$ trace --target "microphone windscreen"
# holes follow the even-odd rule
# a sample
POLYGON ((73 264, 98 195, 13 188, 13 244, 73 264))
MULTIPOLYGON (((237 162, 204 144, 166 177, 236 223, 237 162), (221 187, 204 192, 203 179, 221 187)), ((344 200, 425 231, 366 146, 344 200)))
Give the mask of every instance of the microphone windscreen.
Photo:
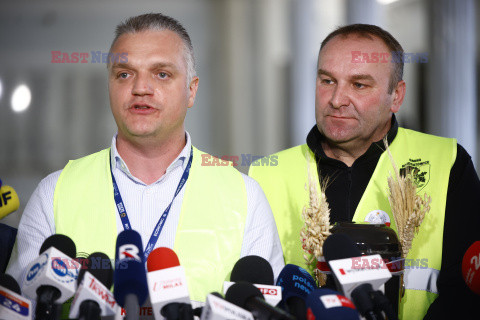
POLYGON ((341 233, 334 233, 327 237, 323 245, 323 253, 326 261, 329 262, 329 261, 343 259, 355 257, 359 257, 362 255, 360 251, 356 246, 352 239, 348 235, 341 233))
POLYGON ((4 218, 5 217, 11 213, 16 211, 19 207, 20 203, 19 198, 15 190, 10 186, 4 185, 0 185, 0 219, 4 218))
POLYGON ((304 269, 296 265, 291 264, 287 264, 282 270, 279 275, 277 281, 276 285, 282 287, 282 301, 285 301, 289 298, 293 296, 299 297, 305 299, 311 292, 317 288, 315 281, 311 275, 304 269))
POLYGON ((18 283, 13 277, 8 274, 0 274, 0 286, 1 286, 10 290, 20 295, 21 295, 21 291, 20 287, 18 283))
POLYGON ((96 252, 89 255, 86 260, 86 263, 83 264, 78 276, 77 283, 79 284, 82 282, 85 272, 88 271, 107 288, 110 289, 113 283, 113 270, 110 258, 105 254, 101 252, 96 252))
POLYGON ((166 247, 160 247, 153 250, 149 255, 147 259, 147 268, 148 272, 166 269, 173 267, 179 266, 180 264, 178 257, 175 252, 171 249, 166 247))
POLYGON ((243 281, 256 284, 274 285, 274 275, 273 270, 269 262, 265 259, 259 256, 251 255, 242 258, 237 261, 232 270, 230 280, 232 282, 236 282, 243 281))
POLYGON ((133 230, 124 230, 118 235, 116 245, 116 263, 114 275, 114 297, 118 304, 123 307, 125 306, 125 299, 127 295, 134 294, 138 299, 139 305, 143 305, 148 294, 143 248, 141 237, 139 233, 133 230))
POLYGON ((469 247, 464 255, 462 262, 462 274, 465 282, 470 289, 476 294, 480 295, 480 273, 478 271, 480 264, 480 241, 476 241, 469 247))
POLYGON ((352 319, 357 320, 361 318, 353 303, 348 299, 334 290, 320 288, 313 291, 306 299, 307 315, 307 320, 332 320, 341 319, 348 320, 352 319))
POLYGON ((55 234, 48 237, 43 243, 40 249, 39 254, 41 254, 45 251, 52 247, 53 247, 60 251, 66 255, 71 258, 76 257, 76 248, 75 244, 71 238, 65 235, 59 234, 55 234))
POLYGON ((242 308, 245 308, 247 302, 250 298, 257 297, 264 300, 264 297, 260 290, 251 283, 245 282, 240 281, 235 283, 229 287, 225 295, 225 300, 238 306, 242 308))

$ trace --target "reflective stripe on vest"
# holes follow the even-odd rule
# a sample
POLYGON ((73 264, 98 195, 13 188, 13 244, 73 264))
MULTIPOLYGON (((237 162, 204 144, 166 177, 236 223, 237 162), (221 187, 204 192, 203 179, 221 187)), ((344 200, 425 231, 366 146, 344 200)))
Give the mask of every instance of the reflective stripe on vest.
MULTIPOLYGON (((450 170, 456 158, 456 140, 432 136, 399 127, 397 135, 390 146, 396 165, 401 169, 404 164, 415 170, 420 187, 418 193, 421 197, 426 192, 432 197, 431 210, 426 216, 418 233, 415 237, 407 259, 426 259, 428 268, 439 270, 441 265, 444 215, 450 170)), ((290 263, 305 266, 301 244, 300 231, 303 226, 302 209, 309 204, 307 169, 307 154, 310 154, 310 167, 316 169, 315 157, 307 145, 302 145, 277 153, 278 166, 263 167, 258 163, 250 167, 249 174, 260 183, 268 199, 275 217, 284 254, 286 264, 290 263)), ((392 228, 396 230, 387 195, 388 187, 387 178, 394 172, 388 155, 384 152, 380 158, 369 183, 357 207, 353 220, 362 223, 369 212, 380 209, 389 214, 392 228)), ((422 288, 421 292, 417 290, 407 290, 400 307, 400 314, 405 319, 422 318, 436 295, 425 290, 433 287, 423 282, 410 282, 411 287, 422 288)), ((320 190, 318 177, 315 182, 317 190, 320 190)), ((316 170, 310 170, 313 175, 316 170)))
POLYGON ((428 268, 424 269, 406 269, 404 273, 404 281, 405 289, 412 290, 420 290, 427 291, 433 293, 438 294, 437 283, 438 276, 440 271, 432 268, 428 268))
MULTIPOLYGON (((174 250, 178 255, 181 265, 185 268, 190 297, 194 301, 204 301, 208 293, 222 290, 223 281, 228 280, 230 272, 240 256, 247 210, 247 198, 244 180, 239 171, 230 166, 202 166, 202 155, 207 155, 194 147, 194 156, 190 176, 186 184, 179 222, 176 232, 174 250)), ((117 214, 113 198, 113 189, 109 169, 109 149, 69 162, 62 172, 56 185, 54 197, 54 211, 56 232, 70 236, 75 243, 78 251, 88 254, 98 251, 104 252, 111 258, 115 257, 115 241, 118 233, 116 219, 117 214)))

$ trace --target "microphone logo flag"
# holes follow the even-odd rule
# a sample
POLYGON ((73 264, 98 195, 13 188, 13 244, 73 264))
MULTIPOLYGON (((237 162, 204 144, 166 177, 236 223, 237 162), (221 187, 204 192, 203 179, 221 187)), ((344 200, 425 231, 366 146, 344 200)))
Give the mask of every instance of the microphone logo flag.
POLYGON ((357 267, 354 263, 357 258, 351 258, 332 260, 329 262, 330 268, 335 275, 339 283, 342 287, 345 295, 347 298, 351 298, 351 292, 357 287, 358 283, 370 283, 375 290, 376 290, 388 280, 391 278, 391 273, 387 268, 375 263, 382 260, 381 255, 377 254, 376 255, 362 256, 362 259, 368 260, 368 268, 357 267))
POLYGON ((27 274, 26 281, 27 279, 26 285, 28 285, 37 275, 47 263, 48 259, 48 255, 47 253, 43 253, 38 259, 38 262, 33 265, 27 273, 27 274))
POLYGON ((352 309, 356 309, 354 305, 350 300, 345 297, 340 295, 331 294, 329 295, 324 295, 320 297, 320 299, 326 309, 332 308, 335 307, 348 307, 352 309))
POLYGON ((143 262, 139 256, 139 250, 136 245, 130 244, 126 244, 119 247, 119 260, 127 259, 131 259, 135 260, 139 262, 143 262))
MULTIPOLYGON (((54 272, 54 276, 56 276, 57 280, 62 281, 60 282, 68 283, 74 281, 76 281, 78 277, 78 270, 79 266, 72 269, 70 269, 74 272, 69 271, 69 267, 68 269, 66 262, 59 258, 53 258, 51 267, 54 272)), ((76 263, 76 261, 72 260, 72 263, 76 263)))
POLYGON ((29 300, 6 288, 0 286, 0 319, 31 320, 30 304, 29 300))
MULTIPOLYGON (((269 303, 270 305, 275 306, 282 300, 282 291, 280 286, 267 285, 261 284, 256 284, 254 283, 253 285, 260 290, 264 297, 265 301, 269 303)), ((225 295, 227 291, 235 282, 227 281, 226 281, 224 282, 223 291, 225 295)))

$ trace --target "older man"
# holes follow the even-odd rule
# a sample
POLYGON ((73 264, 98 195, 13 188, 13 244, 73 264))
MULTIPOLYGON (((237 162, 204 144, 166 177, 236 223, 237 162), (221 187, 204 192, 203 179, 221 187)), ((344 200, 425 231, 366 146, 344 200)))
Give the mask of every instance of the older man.
POLYGON ((282 244, 286 263, 305 265, 300 234, 303 224, 302 209, 309 202, 307 170, 309 166, 319 188, 320 180, 326 181, 326 199, 331 209, 330 223, 341 221, 372 222, 377 221, 390 222, 392 227, 396 228, 389 202, 387 179, 394 171, 382 140, 386 137, 397 167, 410 166, 419 168, 418 187, 431 196, 430 212, 426 216, 408 254, 407 259, 428 259, 428 268, 405 270, 406 295, 401 300, 399 312, 403 319, 422 319, 427 313, 427 318, 439 319, 448 314, 453 315, 463 311, 470 312, 478 299, 467 288, 461 274, 461 260, 466 250, 480 235, 477 229, 480 222, 478 199, 480 183, 469 154, 454 140, 425 134, 399 127, 394 115, 399 109, 406 93, 406 83, 402 80, 403 68, 403 48, 391 34, 376 26, 357 24, 339 28, 327 36, 321 45, 318 58, 315 103, 316 124, 307 136, 307 143, 278 153, 278 166, 262 167, 260 163, 250 168, 250 175, 259 181, 272 207, 282 244))

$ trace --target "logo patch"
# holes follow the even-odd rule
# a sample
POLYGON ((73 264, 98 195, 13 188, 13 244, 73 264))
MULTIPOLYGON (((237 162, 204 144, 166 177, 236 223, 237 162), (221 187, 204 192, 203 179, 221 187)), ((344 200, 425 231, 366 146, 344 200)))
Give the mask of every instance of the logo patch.
POLYGON ((412 175, 413 181, 417 186, 417 193, 423 189, 428 183, 430 178, 430 164, 429 160, 423 161, 419 158, 417 159, 409 159, 409 161, 401 166, 400 171, 400 175, 405 176, 409 171, 412 175))
POLYGON ((384 224, 389 227, 391 223, 389 215, 384 211, 380 210, 373 210, 367 214, 364 221, 369 223, 372 224, 384 224))
POLYGON ((53 271, 52 276, 57 280, 63 283, 69 283, 77 281, 79 270, 76 268, 80 266, 73 260, 68 261, 57 258, 53 258, 51 263, 51 267, 53 271), (66 263, 70 264, 71 262, 74 268, 69 268, 66 263))
POLYGON ((26 284, 27 284, 34 280, 38 274, 42 271, 43 267, 47 264, 48 260, 48 256, 47 253, 43 253, 40 257, 38 262, 32 266, 28 272, 27 271, 26 284))
POLYGON ((131 259, 135 260, 139 262, 143 262, 139 256, 139 250, 135 245, 131 244, 126 244, 119 247, 119 260, 127 259, 131 259))

